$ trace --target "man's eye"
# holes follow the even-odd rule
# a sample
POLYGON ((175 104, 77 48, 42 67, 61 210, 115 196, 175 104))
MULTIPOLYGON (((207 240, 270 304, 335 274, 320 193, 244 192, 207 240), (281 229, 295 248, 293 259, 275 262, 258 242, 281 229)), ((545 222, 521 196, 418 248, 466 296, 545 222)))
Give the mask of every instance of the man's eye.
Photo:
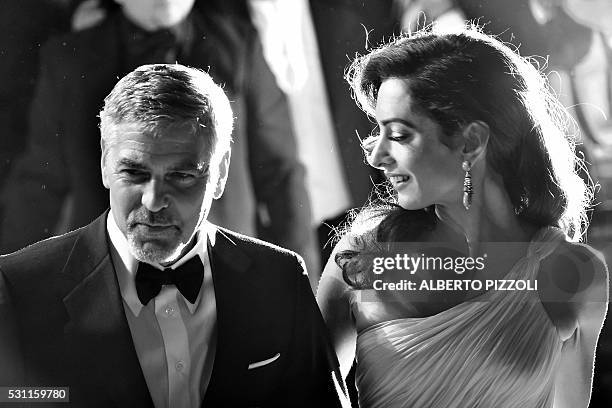
POLYGON ((193 183, 196 179, 195 175, 194 175, 190 173, 176 172, 170 174, 170 179, 175 182, 182 184, 188 184, 193 183))
POLYGON ((119 172, 127 177, 134 178, 138 178, 145 177, 148 175, 145 171, 137 169, 123 169, 119 172))

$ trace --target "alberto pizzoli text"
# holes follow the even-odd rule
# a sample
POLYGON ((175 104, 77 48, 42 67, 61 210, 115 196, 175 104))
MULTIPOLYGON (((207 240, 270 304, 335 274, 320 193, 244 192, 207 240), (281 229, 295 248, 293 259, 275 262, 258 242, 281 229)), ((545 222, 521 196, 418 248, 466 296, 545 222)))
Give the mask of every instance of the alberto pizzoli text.
POLYGON ((483 289, 488 290, 513 291, 517 290, 521 291, 525 290, 538 291, 537 280, 512 280, 508 279, 488 280, 467 280, 449 279, 443 280, 439 279, 435 280, 423 280, 418 283, 414 281, 404 279, 396 282, 385 282, 382 280, 375 280, 372 287, 376 290, 407 291, 465 291, 469 290, 478 291, 483 289))

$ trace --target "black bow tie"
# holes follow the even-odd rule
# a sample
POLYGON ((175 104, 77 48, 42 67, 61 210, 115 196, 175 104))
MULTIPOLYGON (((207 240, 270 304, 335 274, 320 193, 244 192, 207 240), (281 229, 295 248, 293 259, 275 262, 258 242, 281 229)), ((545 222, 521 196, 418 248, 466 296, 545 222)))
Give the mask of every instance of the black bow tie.
POLYGON ((152 299, 158 295, 161 290, 162 285, 175 285, 182 295, 192 304, 194 304, 200 291, 203 280, 204 272, 202 263, 198 255, 196 255, 179 267, 173 270, 169 268, 160 270, 147 263, 140 262, 138 268, 135 279, 137 295, 142 304, 145 305, 152 299))

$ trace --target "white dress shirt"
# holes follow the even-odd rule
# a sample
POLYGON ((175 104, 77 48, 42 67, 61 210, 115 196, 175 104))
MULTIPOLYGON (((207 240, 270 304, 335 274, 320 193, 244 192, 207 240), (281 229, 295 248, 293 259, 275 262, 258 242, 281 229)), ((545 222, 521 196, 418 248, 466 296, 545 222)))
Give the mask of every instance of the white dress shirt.
MULTIPOLYGON (((169 268, 175 269, 196 255, 201 259, 204 269, 204 278, 200 292, 194 304, 185 299, 174 285, 164 285, 158 295, 144 307, 138 298, 135 283, 135 276, 139 263, 129 251, 127 241, 115 222, 111 210, 107 218, 107 228, 111 243, 111 254, 124 304, 124 309, 140 364, 155 408, 177 408, 200 407, 212 372, 216 346, 216 304, 207 244, 208 236, 214 237, 214 226, 206 222, 198 233, 196 245, 169 268)), ((162 265, 152 265, 162 270, 162 265)))

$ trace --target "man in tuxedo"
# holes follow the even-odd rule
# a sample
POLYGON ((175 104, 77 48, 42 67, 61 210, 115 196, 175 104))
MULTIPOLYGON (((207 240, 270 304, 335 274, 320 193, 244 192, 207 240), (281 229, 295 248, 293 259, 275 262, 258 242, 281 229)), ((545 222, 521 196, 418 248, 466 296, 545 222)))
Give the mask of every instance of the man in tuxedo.
POLYGON ((105 97, 119 78, 141 65, 156 63, 178 63, 206 70, 223 87, 231 102, 236 118, 233 135, 232 160, 226 191, 211 211, 209 219, 219 225, 247 235, 256 236, 297 252, 304 257, 309 267, 316 268, 315 241, 309 198, 306 190, 304 168, 299 161, 287 103, 264 59, 260 42, 253 27, 235 16, 215 11, 209 1, 179 0, 117 0, 104 2, 109 8, 103 21, 85 30, 53 38, 41 48, 40 73, 30 112, 27 149, 14 163, 1 198, 4 205, 4 216, 0 223, 0 253, 8 253, 45 238, 86 225, 108 207, 108 197, 100 182, 98 132, 96 118, 105 97))
POLYGON ((110 191, 110 209, 89 225, 0 258, 0 300, 3 337, 0 357, 5 357, 0 373, 6 385, 37 386, 69 386, 72 404, 90 407, 232 407, 236 406, 313 407, 342 406, 337 391, 344 389, 333 354, 300 257, 293 252, 217 227, 206 220, 212 201, 222 195, 228 173, 233 119, 228 98, 204 71, 177 65, 158 64, 141 66, 120 80, 106 98, 100 115, 102 184, 110 191))

